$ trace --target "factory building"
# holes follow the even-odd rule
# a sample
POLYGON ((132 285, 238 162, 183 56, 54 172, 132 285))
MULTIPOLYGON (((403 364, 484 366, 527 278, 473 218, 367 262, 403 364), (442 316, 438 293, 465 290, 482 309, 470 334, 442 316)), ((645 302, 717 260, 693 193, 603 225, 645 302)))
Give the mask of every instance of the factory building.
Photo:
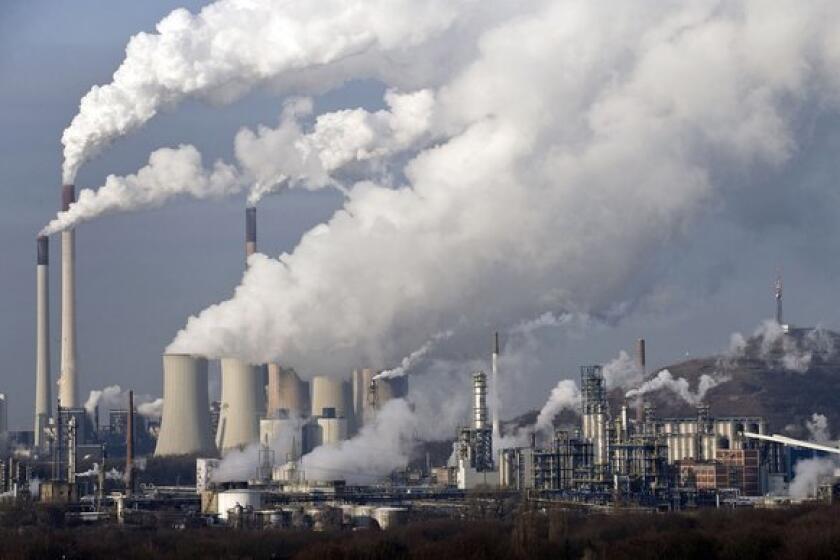
POLYGON ((454 446, 454 454, 458 489, 469 489, 481 486, 495 487, 499 485, 499 473, 495 467, 492 443, 492 428, 488 419, 487 396, 487 375, 480 371, 473 374, 473 394, 472 421, 471 425, 461 428, 454 446))

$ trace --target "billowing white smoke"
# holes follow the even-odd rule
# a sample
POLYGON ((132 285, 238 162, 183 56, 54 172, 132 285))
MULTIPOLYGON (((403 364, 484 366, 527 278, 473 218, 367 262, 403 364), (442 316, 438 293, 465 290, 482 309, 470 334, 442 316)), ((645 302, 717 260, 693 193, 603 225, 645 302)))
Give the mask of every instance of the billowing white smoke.
POLYGON ((794 465, 794 477, 789 486, 789 495, 792 497, 802 499, 815 496, 818 487, 822 480, 833 475, 835 471, 840 466, 840 462, 835 458, 816 458, 800 460, 794 465))
POLYGON ((451 27, 464 7, 473 3, 468 0, 433 0, 419 3, 411 0, 326 0, 316 3, 300 0, 277 2, 273 0, 219 0, 195 14, 178 8, 157 24, 155 34, 140 33, 131 38, 126 49, 126 58, 115 72, 111 83, 94 87, 81 99, 79 111, 63 134, 64 155, 63 176, 65 183, 73 181, 79 167, 115 139, 142 126, 164 108, 172 108, 187 97, 196 97, 218 103, 228 103, 260 86, 270 86, 279 91, 305 87, 316 89, 345 80, 348 65, 371 76, 378 73, 377 64, 422 43, 451 27))
POLYGON ((401 360, 400 365, 395 368, 383 371, 376 375, 373 379, 400 377, 404 375, 422 359, 423 359, 437 342, 452 336, 453 331, 449 330, 436 334, 419 348, 408 355, 401 360))
POLYGON ((814 357, 824 358, 835 353, 834 343, 830 334, 820 327, 813 329, 803 335, 789 335, 784 332, 783 327, 773 320, 767 320, 760 324, 749 339, 740 333, 732 333, 730 340, 730 347, 726 357, 727 361, 748 356, 762 360, 772 367, 780 367, 786 370, 804 373, 811 367, 814 357), (751 342, 755 345, 754 349, 750 346, 751 342))
POLYGON ((149 402, 143 402, 137 405, 137 413, 149 419, 157 420, 161 418, 163 406, 163 398, 159 397, 149 402))
POLYGON ((261 198, 286 183, 293 185, 301 184, 307 188, 314 189, 334 184, 333 173, 353 162, 375 162, 410 148, 429 134, 432 123, 433 93, 428 89, 402 95, 390 89, 384 96, 387 110, 371 112, 360 109, 338 111, 319 115, 310 131, 305 131, 300 122, 300 118, 312 114, 312 104, 310 99, 298 99, 287 103, 277 128, 259 127, 256 132, 244 128, 236 135, 235 148, 237 159, 254 183, 248 198, 249 205, 256 205, 261 198))
MULTIPOLYGON (((102 414, 107 415, 108 411, 116 409, 128 409, 128 390, 124 390, 118 385, 112 385, 99 390, 91 390, 84 406, 89 415, 93 415, 98 406, 102 414)), ((163 403, 163 399, 143 394, 135 394, 134 401, 137 413, 150 419, 157 419, 161 417, 163 403)))
POLYGON ((237 167, 217 160, 210 169, 203 166, 201 154, 191 145, 156 150, 150 156, 148 165, 134 174, 123 177, 110 175, 99 190, 84 189, 67 211, 62 211, 42 230, 42 234, 51 234, 103 215, 158 207, 179 196, 188 196, 198 199, 222 198, 248 190, 248 206, 254 206, 266 195, 287 186, 317 189, 329 186, 343 187, 331 175, 351 163, 366 162, 369 175, 379 160, 410 148, 428 135, 431 126, 433 98, 429 89, 403 94, 390 90, 383 97, 388 109, 370 113, 361 109, 339 111, 318 116, 310 130, 305 128, 300 121, 312 113, 312 99, 298 98, 286 102, 277 128, 261 126, 254 131, 243 127, 237 134, 234 143, 237 167))
POLYGON ((308 480, 324 480, 343 479, 351 483, 370 483, 379 480, 396 469, 406 466, 416 441, 412 434, 416 431, 417 417, 410 409, 406 401, 402 399, 394 399, 387 402, 383 408, 379 410, 373 422, 364 426, 359 434, 352 439, 333 445, 322 445, 303 457, 302 467, 308 480))
POLYGON ((822 443, 830 441, 831 437, 828 424, 828 420, 826 416, 818 413, 814 413, 810 420, 806 420, 806 425, 811 441, 822 443))
MULTIPOLYGON (((256 477, 260 459, 260 453, 263 443, 255 443, 241 450, 233 450, 227 453, 213 472, 211 476, 214 482, 239 481, 249 480, 256 477)), ((303 419, 294 418, 288 420, 287 429, 281 431, 273 441, 265 442, 273 453, 275 462, 282 464, 290 457, 300 455, 301 440, 300 436, 303 419)))
POLYGON ((42 230, 41 234, 48 235, 106 214, 159 207, 175 196, 186 195, 196 198, 218 198, 241 192, 245 185, 242 178, 234 167, 217 160, 210 170, 203 167, 201 155, 196 148, 190 145, 182 145, 177 148, 164 148, 157 150, 150 155, 148 164, 135 174, 124 176, 109 175, 104 185, 97 190, 87 189, 81 190, 75 203, 66 211, 61 212, 42 230))
POLYGON ((576 410, 580 406, 581 398, 580 391, 576 384, 573 380, 561 380, 552 390, 548 400, 539 412, 535 425, 536 431, 542 431, 550 429, 553 425, 554 418, 563 410, 576 410))
POLYGON ((627 388, 639 385, 643 380, 643 373, 635 359, 626 352, 622 350, 617 358, 605 364, 602 371, 607 389, 618 388, 627 388))
POLYGON ((700 376, 697 391, 692 391, 688 381, 684 378, 675 378, 668 369, 663 369, 654 377, 646 381, 636 388, 626 392, 626 399, 636 399, 646 394, 663 390, 669 391, 691 405, 700 404, 709 390, 716 386, 729 380, 729 376, 718 374, 713 375, 704 374, 700 376))
POLYGON ((434 93, 435 130, 447 133, 440 144, 422 151, 402 169, 407 182, 397 188, 365 181, 348 189, 345 206, 328 221, 305 234, 295 250, 275 260, 255 256, 232 298, 191 318, 168 351, 237 357, 261 364, 281 357, 300 371, 342 372, 347 363, 388 363, 403 357, 431 334, 457 326, 459 333, 492 325, 507 325, 549 309, 599 315, 639 296, 637 284, 630 281, 662 244, 683 232, 713 201, 725 200, 745 172, 758 167, 770 171, 788 162, 797 152, 795 119, 801 110, 834 110, 837 102, 840 6, 827 1, 789 8, 745 1, 732 4, 623 2, 620 10, 605 2, 523 2, 518 16, 490 26, 481 35, 475 57, 434 93), (715 83, 715 88, 696 88, 697 83, 715 83))

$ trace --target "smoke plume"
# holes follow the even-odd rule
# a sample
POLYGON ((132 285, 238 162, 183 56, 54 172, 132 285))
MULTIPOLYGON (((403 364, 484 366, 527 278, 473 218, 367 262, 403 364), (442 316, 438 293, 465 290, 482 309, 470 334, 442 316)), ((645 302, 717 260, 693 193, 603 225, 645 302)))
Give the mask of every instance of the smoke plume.
MULTIPOLYGON (((85 403, 84 407, 88 414, 92 416, 98 406, 103 414, 107 415, 108 411, 116 409, 122 409, 124 410, 128 408, 128 390, 124 390, 118 385, 112 385, 99 390, 94 390, 90 391, 89 396, 85 403)), ((134 398, 135 407, 139 415, 152 419, 157 419, 161 417, 163 403, 163 399, 154 397, 149 395, 139 395, 135 393, 134 398)))
POLYGON ((452 336, 453 331, 449 330, 441 333, 436 334, 419 348, 403 358, 398 367, 383 371, 376 375, 373 379, 400 377, 404 375, 422 359, 423 359, 437 342, 452 336))
POLYGON ((794 467, 794 477, 789 486, 789 495, 794 498, 803 499, 815 496, 818 487, 822 480, 826 477, 832 476, 840 464, 836 458, 824 458, 804 459, 797 462, 794 467))
MULTIPOLYGON (((801 111, 832 112, 837 108, 840 49, 836 40, 840 7, 827 1, 789 8, 746 1, 731 4, 623 2, 620 9, 604 2, 534 2, 518 4, 519 13, 479 30, 476 42, 457 51, 470 56, 452 61, 442 84, 419 84, 433 90, 431 112, 438 144, 424 148, 403 167, 397 184, 361 181, 348 189, 345 204, 330 220, 305 234, 296 249, 275 259, 255 257, 231 298, 191 317, 168 351, 237 357, 257 364, 281 358, 301 371, 342 372, 347 363, 394 363, 432 333, 458 327, 459 334, 491 325, 509 325, 552 309, 599 316, 642 295, 636 278, 662 245, 684 233, 704 212, 751 182, 737 180, 757 168, 773 174, 797 157, 800 138, 797 116, 801 111), (697 83, 715 83, 714 88, 696 88, 697 83)), ((413 11, 391 13, 399 30, 413 11)), ((399 81, 398 73, 380 76, 388 87, 399 81)), ((414 52, 420 65, 430 60, 422 48, 414 52)), ((435 21, 444 25, 451 21, 452 8, 435 21)), ((431 28, 420 18, 420 34, 431 28)))
POLYGON ((553 425, 553 420, 562 410, 569 409, 574 410, 580 406, 581 396, 580 391, 576 384, 573 380, 561 380, 552 390, 548 400, 539 412, 535 425, 535 430, 540 431, 550 429, 553 425))
POLYGON ((675 378, 668 369, 663 369, 654 377, 646 381, 636 388, 626 392, 626 398, 635 399, 649 393, 664 390, 670 391, 690 405, 697 405, 702 402, 707 392, 714 387, 729 380, 729 376, 718 374, 713 375, 704 374, 700 376, 697 391, 692 391, 688 381, 684 378, 675 378))
POLYGON ((156 25, 156 33, 140 33, 131 38, 126 49, 126 57, 108 84, 93 87, 81 100, 79 111, 63 134, 64 156, 63 175, 65 183, 73 181, 80 166, 115 139, 142 126, 165 108, 173 108, 188 96, 216 103, 230 103, 256 88, 265 86, 280 91, 295 89, 317 89, 346 80, 348 64, 367 75, 376 75, 388 59, 399 59, 400 54, 433 38, 452 26, 469 1, 435 0, 419 3, 407 0, 375 1, 328 0, 314 4, 304 1, 276 2, 269 0, 220 0, 193 14, 183 8, 175 10, 156 25))
POLYGON ((618 357, 605 364, 602 371, 605 382, 606 388, 627 388, 639 385, 643 380, 643 372, 634 358, 629 355, 626 351, 621 350, 618 357))
POLYGON ((834 355, 836 351, 831 334, 821 327, 809 330, 803 334, 796 332, 789 334, 775 320, 767 320, 760 324, 754 331, 751 337, 747 337, 740 333, 731 334, 730 347, 724 359, 724 364, 730 363, 734 360, 749 358, 761 360, 770 368, 776 368, 805 374, 816 359, 825 359, 834 355))
POLYGON ((822 443, 830 441, 831 437, 829 429, 828 420, 826 416, 822 414, 814 413, 810 420, 806 420, 806 425, 811 441, 822 443))

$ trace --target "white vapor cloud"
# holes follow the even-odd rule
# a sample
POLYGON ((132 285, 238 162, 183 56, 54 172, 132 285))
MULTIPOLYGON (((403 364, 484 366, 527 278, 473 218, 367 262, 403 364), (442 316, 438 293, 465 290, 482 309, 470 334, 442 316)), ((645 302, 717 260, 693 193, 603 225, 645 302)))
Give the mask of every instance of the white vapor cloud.
POLYGON ((696 391, 692 391, 688 381, 684 378, 675 378, 669 370, 663 369, 654 377, 644 382, 639 386, 626 392, 626 398, 631 399, 639 398, 649 393, 664 390, 668 390, 687 403, 693 405, 700 404, 708 391, 716 386, 729 380, 730 376, 719 374, 712 375, 704 374, 700 376, 696 391))
POLYGON ((816 496, 816 491, 822 479, 832 476, 840 465, 835 457, 831 458, 823 458, 805 459, 798 461, 794 467, 794 477, 789 486, 789 495, 792 497, 802 499, 816 496))
POLYGON ((831 436, 827 417, 824 414, 814 413, 810 420, 806 420, 806 425, 811 441, 822 443, 827 442, 831 440, 831 436))
POLYGON ((163 109, 175 107, 186 98, 198 98, 219 104, 230 103, 258 87, 272 87, 280 91, 315 81, 339 82, 346 78, 341 65, 351 63, 373 75, 388 57, 398 58, 400 54, 437 36, 451 27, 472 1, 434 0, 420 3, 407 0, 326 0, 316 3, 299 0, 280 2, 269 0, 218 0, 194 14, 184 9, 176 9, 157 24, 155 33, 137 33, 128 43, 124 60, 108 84, 94 86, 81 100, 78 113, 63 134, 64 155, 63 176, 65 182, 72 182, 80 166, 117 138, 141 127, 163 109), (307 70, 318 75, 316 80, 307 70))
POLYGON ((535 425, 536 431, 548 430, 552 427, 554 418, 565 409, 574 410, 580 406, 581 398, 580 391, 576 384, 573 380, 561 380, 552 390, 548 400, 539 412, 535 425))
MULTIPOLYGON (((840 6, 827 2, 791 5, 750 2, 624 2, 620 4, 571 0, 566 2, 527 2, 517 6, 517 17, 495 20, 464 40, 477 37, 473 46, 455 45, 469 57, 455 59, 440 83, 430 77, 432 129, 436 144, 424 147, 404 166, 398 184, 362 181, 347 189, 346 203, 329 221, 308 231, 294 250, 275 259, 255 255, 232 298, 191 317, 168 351, 243 358, 258 364, 282 357, 302 372, 342 373, 348 363, 394 363, 434 333, 458 326, 458 334, 490 325, 509 325, 552 309, 600 317, 642 296, 645 288, 631 281, 664 244, 685 233, 704 212, 743 186, 737 179, 756 169, 772 174, 796 157, 800 139, 796 118, 801 110, 831 112, 837 107, 840 6)), ((413 12, 391 13, 394 27, 401 29, 413 12)), ((412 51, 421 66, 438 51, 412 51)), ((399 80, 396 73, 380 76, 390 88, 399 80)))

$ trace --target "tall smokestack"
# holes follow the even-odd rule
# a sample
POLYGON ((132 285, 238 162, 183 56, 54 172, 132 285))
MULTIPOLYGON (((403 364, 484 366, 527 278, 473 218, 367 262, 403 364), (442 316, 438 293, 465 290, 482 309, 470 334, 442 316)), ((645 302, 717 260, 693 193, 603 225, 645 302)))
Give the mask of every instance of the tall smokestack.
POLYGON ((492 356, 492 386, 493 408, 492 428, 493 432, 493 437, 501 437, 499 411, 501 403, 500 401, 499 380, 498 361, 500 352, 499 339, 499 334, 495 331, 494 346, 494 350, 492 356))
POLYGON ((636 346, 636 352, 637 368, 641 371, 643 375, 646 375, 646 346, 644 338, 638 338, 636 346))
POLYGON ((49 346, 49 278, 48 274, 49 256, 49 237, 40 235, 37 239, 36 296, 36 386, 34 436, 34 442, 36 449, 43 450, 45 446, 45 430, 51 411, 50 351, 49 346))
MULTIPOLYGON (((61 369, 59 398, 63 408, 73 408, 78 406, 76 368, 75 270, 75 233, 73 229, 62 231, 62 295, 61 302, 62 306, 61 329, 61 369)), ((67 211, 75 199, 75 190, 73 185, 64 185, 62 191, 62 211, 67 211)))
POLYGON ((249 257, 257 251, 257 243, 256 230, 257 226, 256 219, 256 207, 247 207, 245 211, 246 222, 245 239, 245 250, 246 258, 249 257))
POLYGON ((134 474, 133 470, 134 446, 134 405, 133 390, 130 390, 128 400, 128 414, 126 434, 126 461, 125 472, 126 494, 130 496, 133 492, 134 488, 134 474))

